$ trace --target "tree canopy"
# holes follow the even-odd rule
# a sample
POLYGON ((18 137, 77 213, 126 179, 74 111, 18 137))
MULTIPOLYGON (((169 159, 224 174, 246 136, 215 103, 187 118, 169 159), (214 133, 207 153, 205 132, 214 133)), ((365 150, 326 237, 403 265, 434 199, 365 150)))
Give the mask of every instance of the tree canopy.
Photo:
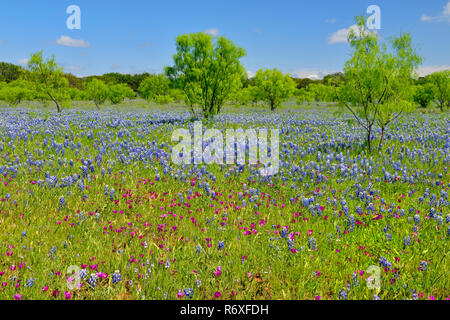
POLYGON ((241 87, 241 80, 246 76, 245 71, 239 60, 246 55, 245 50, 237 46, 230 40, 223 37, 214 38, 210 35, 202 33, 193 33, 179 36, 176 41, 176 49, 177 53, 173 56, 174 66, 166 68, 166 72, 167 76, 177 82, 185 94, 185 102, 193 111, 195 106, 200 106, 205 117, 209 117, 220 112, 222 106, 234 91, 241 87))
POLYGON ((261 100, 269 103, 272 111, 278 108, 283 101, 290 97, 293 93, 295 88, 295 84, 288 74, 284 75, 282 72, 277 69, 261 69, 257 71, 255 78, 256 96, 261 100))
POLYGON ((65 98, 63 89, 68 87, 68 80, 63 75, 63 69, 59 67, 55 61, 55 57, 54 54, 51 58, 43 59, 43 52, 40 51, 32 55, 28 63, 29 74, 28 75, 29 79, 35 83, 37 90, 42 92, 49 96, 50 98, 56 105, 58 113, 62 111, 60 101, 65 98))
POLYGON ((339 100, 353 115, 361 126, 367 131, 367 145, 370 152, 371 148, 373 125, 378 124, 382 130, 380 142, 380 147, 382 146, 384 129, 390 122, 405 112, 411 110, 412 106, 410 94, 415 70, 422 61, 421 57, 413 50, 411 36, 406 32, 397 37, 390 40, 391 50, 388 50, 386 43, 382 43, 377 34, 366 29, 366 19, 363 15, 356 18, 357 28, 349 33, 348 39, 352 49, 352 57, 345 63, 344 74, 346 81, 342 83, 338 96, 339 100))

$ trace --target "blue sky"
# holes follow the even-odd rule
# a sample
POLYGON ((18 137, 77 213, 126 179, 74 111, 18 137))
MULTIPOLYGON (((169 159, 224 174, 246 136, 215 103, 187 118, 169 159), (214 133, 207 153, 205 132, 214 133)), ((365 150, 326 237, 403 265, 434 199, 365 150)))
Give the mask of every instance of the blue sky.
POLYGON ((314 77, 341 70, 350 52, 350 47, 344 40, 345 31, 353 24, 355 15, 366 14, 368 5, 378 5, 381 10, 381 28, 378 32, 384 38, 404 32, 412 32, 413 42, 425 59, 421 73, 450 68, 450 0, 391 0, 385 1, 343 0, 289 1, 217 0, 149 1, 55 0, 25 1, 2 1, 0 5, 0 60, 23 65, 32 52, 44 50, 44 55, 55 54, 57 61, 66 71, 81 76, 111 72, 131 73, 152 72, 162 72, 164 66, 172 64, 172 57, 175 52, 175 39, 179 34, 203 31, 228 37, 246 50, 247 56, 241 60, 250 74, 263 67, 273 68, 302 77, 314 77), (67 15, 66 8, 70 5, 78 5, 81 10, 81 30, 69 30, 66 25, 67 15))

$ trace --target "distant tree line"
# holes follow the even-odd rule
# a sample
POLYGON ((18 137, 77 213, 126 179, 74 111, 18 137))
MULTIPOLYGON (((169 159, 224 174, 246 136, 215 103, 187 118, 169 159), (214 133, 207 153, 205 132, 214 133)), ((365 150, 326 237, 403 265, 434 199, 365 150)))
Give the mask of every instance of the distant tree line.
POLYGON ((348 39, 354 54, 347 62, 343 71, 326 75, 323 79, 295 78, 276 69, 260 69, 254 77, 249 78, 240 61, 246 54, 245 50, 224 37, 215 37, 203 33, 181 34, 176 40, 176 53, 173 57, 173 66, 166 66, 163 74, 152 74, 148 73, 134 74, 109 73, 84 77, 66 73, 56 64, 54 56, 44 59, 42 51, 32 54, 26 68, 5 62, 0 62, 0 100, 14 106, 25 100, 37 100, 45 104, 54 103, 59 113, 73 101, 92 101, 98 109, 107 101, 116 104, 138 97, 160 104, 183 101, 195 116, 211 117, 220 112, 224 104, 249 105, 264 103, 273 111, 280 107, 286 100, 294 98, 299 105, 320 102, 333 102, 351 111, 359 123, 368 131, 369 143, 373 125, 378 124, 383 128, 398 116, 417 107, 426 108, 433 104, 443 111, 450 107, 450 70, 439 72, 417 79, 415 73, 422 60, 414 51, 410 34, 403 34, 389 43, 384 43, 365 29, 362 17, 357 17, 358 33, 351 32, 348 39))

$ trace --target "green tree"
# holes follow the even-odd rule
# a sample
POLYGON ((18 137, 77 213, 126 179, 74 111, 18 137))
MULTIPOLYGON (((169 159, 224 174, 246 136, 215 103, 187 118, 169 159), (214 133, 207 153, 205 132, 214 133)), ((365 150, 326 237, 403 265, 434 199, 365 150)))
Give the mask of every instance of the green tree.
POLYGON ((323 84, 327 85, 338 86, 341 82, 345 81, 345 78, 343 73, 341 72, 337 72, 335 73, 329 74, 324 77, 322 81, 323 84))
POLYGON ((50 98, 56 105, 58 113, 62 111, 62 109, 60 105, 62 100, 67 99, 67 97, 64 91, 68 86, 68 80, 63 75, 62 69, 56 64, 54 54, 51 58, 47 58, 44 62, 42 51, 40 51, 32 55, 28 63, 29 74, 28 75, 30 80, 34 82, 37 90, 42 93, 49 96, 50 98))
POLYGON ((173 100, 174 101, 179 102, 183 101, 185 96, 184 97, 184 93, 181 89, 175 88, 171 88, 168 90, 168 94, 173 100))
POLYGON ((4 81, 8 83, 19 79, 25 72, 25 71, 22 67, 9 63, 4 62, 0 62, 0 82, 4 81))
POLYGON ((109 93, 108 97, 111 102, 111 103, 116 104, 121 103, 125 98, 129 98, 130 99, 135 97, 135 93, 134 92, 127 84, 123 83, 118 83, 120 84, 115 84, 110 86, 108 91, 109 93))
POLYGON ((304 87, 301 88, 295 91, 296 101, 297 105, 302 105, 300 104, 306 103, 308 104, 314 101, 315 99, 315 98, 312 92, 306 88, 304 87))
POLYGON ((93 101, 98 110, 99 108, 100 110, 100 105, 104 103, 109 97, 109 89, 107 85, 102 81, 98 79, 94 78, 88 82, 85 86, 85 92, 88 99, 93 101))
POLYGON ((75 88, 79 90, 83 90, 84 88, 84 83, 83 79, 79 78, 74 75, 70 73, 66 74, 64 74, 64 77, 67 78, 68 82, 70 88, 75 88))
POLYGON ((169 88, 169 79, 163 74, 159 74, 157 75, 152 75, 144 79, 140 84, 138 91, 139 95, 143 98, 149 101, 155 101, 157 96, 164 96, 168 94, 169 88))
POLYGON ((16 106, 21 102, 27 100, 32 100, 36 98, 36 94, 33 83, 22 79, 19 79, 3 85, 0 89, 0 100, 6 101, 10 106, 16 106))
POLYGON ((441 111, 445 108, 450 108, 450 70, 444 70, 446 71, 436 72, 430 75, 429 80, 433 85, 435 98, 436 98, 441 111))
POLYGON ((157 95, 154 100, 156 103, 165 105, 166 104, 170 103, 174 101, 174 98, 169 95, 157 95))
POLYGON ((296 88, 299 89, 306 88, 309 84, 314 83, 319 83, 322 81, 318 80, 313 80, 309 78, 292 78, 292 79, 295 83, 296 84, 296 88))
POLYGON ((434 96, 433 85, 430 83, 426 83, 422 85, 416 85, 414 92, 413 99, 419 106, 423 108, 427 108, 432 101, 433 101, 435 97, 434 96))
POLYGON ((333 86, 329 85, 325 85, 321 83, 311 83, 307 88, 314 100, 317 102, 321 101, 322 102, 331 102, 335 100, 335 89, 333 86))
POLYGON ((74 87, 70 87, 72 88, 68 88, 67 93, 72 101, 81 101, 86 99, 87 97, 87 96, 86 92, 78 89, 74 87))
POLYGON ((404 112, 411 110, 410 93, 415 70, 422 60, 414 51, 410 35, 406 33, 390 40, 391 50, 388 50, 386 43, 381 43, 377 34, 370 32, 365 28, 366 20, 364 16, 356 17, 357 29, 350 32, 348 38, 352 51, 352 57, 345 63, 344 72, 345 81, 341 85, 339 92, 336 91, 337 98, 353 115, 366 132, 366 142, 370 153, 374 125, 378 124, 382 131, 379 148, 381 148, 384 136, 384 132, 388 124, 397 118, 404 112))
POLYGON ((248 86, 240 89, 235 92, 231 95, 229 99, 231 103, 232 103, 243 106, 252 104, 255 100, 255 91, 256 87, 252 86, 248 86))
POLYGON ((194 111, 194 106, 200 106, 203 112, 204 117, 209 117, 220 112, 222 106, 233 92, 242 86, 241 82, 245 75, 245 71, 239 60, 245 56, 245 50, 237 46, 230 40, 223 37, 214 38, 210 35, 202 33, 189 34, 181 35, 176 39, 176 47, 177 53, 173 56, 174 62, 174 66, 166 68, 166 75, 184 91, 186 104, 194 111))
POLYGON ((278 108, 282 102, 290 97, 294 93, 295 87, 295 83, 288 74, 284 75, 282 72, 277 69, 261 69, 256 72, 255 80, 256 94, 259 100, 264 101, 269 103, 272 111, 278 108))

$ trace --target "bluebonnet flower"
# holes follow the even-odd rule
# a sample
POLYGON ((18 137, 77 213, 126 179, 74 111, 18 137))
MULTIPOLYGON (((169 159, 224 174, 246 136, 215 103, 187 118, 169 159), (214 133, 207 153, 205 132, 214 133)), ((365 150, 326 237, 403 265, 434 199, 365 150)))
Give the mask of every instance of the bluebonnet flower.
POLYGON ((283 227, 282 229, 281 236, 283 238, 287 238, 288 234, 288 232, 287 227, 283 227))
POLYGON ((355 220, 354 216, 352 215, 350 215, 348 219, 348 225, 349 231, 353 231, 354 230, 355 220))
POLYGON ((312 237, 308 239, 308 247, 312 250, 316 249, 316 244, 315 239, 316 238, 312 237))
POLYGON ((419 270, 422 271, 427 271, 428 269, 428 267, 427 269, 428 265, 426 261, 422 261, 420 264, 419 270))
POLYGON ((94 272, 93 274, 91 274, 88 280, 89 285, 91 289, 92 289, 96 288, 97 284, 98 277, 97 276, 94 272))
POLYGON ((410 238, 411 237, 407 236, 403 238, 405 239, 404 240, 403 242, 404 246, 409 246, 411 243, 410 238))
POLYGON ((61 196, 59 200, 60 204, 60 207, 65 207, 65 203, 66 204, 64 196, 61 196))
POLYGON ((184 289, 184 295, 189 299, 191 299, 193 297, 194 293, 194 292, 192 288, 187 288, 189 289, 184 289))
POLYGON ((392 267, 392 263, 388 261, 385 257, 380 257, 379 262, 380 266, 385 267, 392 267))
POLYGON ((288 248, 290 249, 294 249, 295 245, 294 241, 290 239, 288 241, 288 248))
POLYGON ((200 254, 201 252, 201 247, 202 246, 198 245, 196 247, 196 252, 200 254))
POLYGON ((114 199, 114 195, 115 191, 114 188, 111 188, 110 191, 110 195, 109 193, 110 200, 113 200, 114 199))
POLYGON ((344 300, 348 299, 347 298, 347 291, 346 293, 345 289, 340 289, 339 292, 339 299, 344 300))
POLYGON ((224 242, 223 241, 219 241, 218 244, 218 249, 221 250, 224 248, 224 242))
POLYGON ((117 283, 121 281, 121 277, 122 277, 119 271, 117 270, 113 273, 112 278, 112 282, 113 284, 117 283))
POLYGON ((55 246, 53 246, 49 251, 49 256, 52 256, 56 254, 57 247, 55 246))
POLYGON ((414 221, 416 224, 420 224, 420 217, 417 213, 415 216, 414 214, 414 221))
POLYGON ((35 279, 33 278, 29 278, 31 279, 28 279, 26 283, 26 287, 29 288, 33 286, 35 281, 35 279))
POLYGON ((435 209, 436 208, 432 207, 430 209, 430 218, 434 218, 436 211, 435 213, 435 209))
POLYGON ((81 269, 78 275, 80 280, 82 280, 87 277, 87 270, 85 269, 81 269))
POLYGON ((356 272, 352 274, 352 282, 354 287, 359 286, 359 282, 357 278, 357 274, 356 272))
POLYGON ((83 191, 84 189, 84 185, 82 180, 81 178, 78 182, 78 187, 80 191, 83 191))

